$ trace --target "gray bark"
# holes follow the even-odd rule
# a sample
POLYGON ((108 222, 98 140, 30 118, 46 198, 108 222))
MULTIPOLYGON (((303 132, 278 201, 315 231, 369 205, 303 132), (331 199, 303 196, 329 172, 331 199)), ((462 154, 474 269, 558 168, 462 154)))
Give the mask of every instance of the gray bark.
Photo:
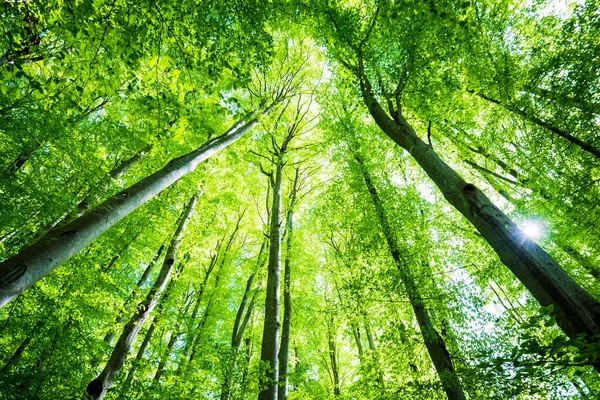
POLYGON ((168 249, 160 272, 153 286, 148 293, 146 297, 139 305, 137 310, 125 326, 105 367, 98 377, 91 381, 87 387, 87 393, 94 399, 101 399, 105 396, 106 392, 111 386, 116 376, 122 368, 127 356, 140 329, 155 307, 169 280, 175 263, 179 246, 186 226, 191 216, 198 197, 196 193, 186 206, 177 228, 172 238, 168 249))
MULTIPOLYGON (((258 123, 258 118, 254 116, 247 121, 240 120, 221 136, 210 140, 195 150, 171 161, 163 168, 110 198, 83 216, 62 227, 50 231, 35 243, 22 249, 15 255, 0 264, 0 307, 2 307, 70 258, 119 221, 184 176, 194 171, 199 163, 238 140, 258 123)), ((268 113, 276 104, 272 104, 260 113, 268 113)))
POLYGON ((299 169, 296 168, 290 203, 287 213, 286 224, 286 254, 284 262, 284 275, 283 296, 284 306, 281 336, 281 340, 278 357, 279 367, 279 377, 278 400, 286 400, 288 396, 288 381, 289 359, 289 353, 291 330, 292 308, 291 283, 291 265, 293 229, 293 215, 297 197, 299 173, 299 169))
MULTIPOLYGON (((232 336, 231 349, 232 347, 231 357, 229 361, 222 386, 220 400, 228 400, 231 398, 232 384, 232 377, 235 372, 239 351, 243 337, 254 308, 256 296, 256 291, 253 296, 248 305, 248 299, 252 291, 252 284, 257 272, 254 272, 249 276, 241 302, 237 312, 232 332, 232 336)), ((264 248, 264 243, 261 250, 264 248)))
POLYGON ((280 299, 281 239, 282 234, 281 219, 281 203, 283 160, 284 153, 279 152, 277 160, 273 189, 269 238, 270 240, 267 283, 265 305, 265 312, 261 351, 261 360, 265 369, 262 382, 263 387, 258 396, 258 400, 277 400, 278 366, 278 340, 280 325, 280 299))
MULTIPOLYGON (((399 246, 393 233, 382 202, 360 155, 353 153, 377 214, 383 233, 391 254, 400 273, 400 277, 405 288, 418 323, 424 342, 441 382, 445 392, 449 400, 467 400, 459 380, 455 373, 453 364, 445 343, 431 322, 429 314, 423 302, 411 271, 405 263, 399 246)), ((370 346, 375 346, 370 342, 370 346)))
POLYGON ((469 220, 496 252, 500 259, 527 288, 543 307, 553 305, 553 314, 562 330, 572 339, 581 334, 586 334, 588 338, 600 334, 600 303, 572 279, 542 248, 524 236, 520 229, 475 186, 466 182, 434 152, 432 148, 419 138, 412 127, 401 115, 395 120, 389 117, 375 98, 373 90, 366 77, 361 75, 361 87, 365 103, 374 120, 386 135, 403 148, 409 152, 438 187, 448 202, 469 220))
MULTIPOLYGON (((155 266, 160 260, 163 251, 165 246, 162 244, 157 253, 153 259, 148 265, 145 269, 142 275, 139 279, 136 285, 137 289, 133 289, 128 300, 125 305, 126 309, 132 300, 133 301, 137 298, 138 292, 142 287, 147 280, 155 266)), ((109 346, 111 346, 118 326, 123 323, 123 311, 116 317, 115 326, 109 330, 106 334, 104 338, 104 342, 109 346)), ((97 365, 99 363, 99 359, 96 363, 93 363, 93 365, 97 365)), ((116 261, 116 257, 112 259, 116 261)))

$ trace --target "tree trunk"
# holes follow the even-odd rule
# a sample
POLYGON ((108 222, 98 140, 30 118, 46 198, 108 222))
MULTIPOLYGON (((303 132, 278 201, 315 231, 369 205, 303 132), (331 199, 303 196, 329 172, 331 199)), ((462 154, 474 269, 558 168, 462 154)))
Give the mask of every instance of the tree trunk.
POLYGON ((297 198, 299 171, 296 167, 290 203, 287 213, 286 224, 286 254, 284 262, 284 277, 283 296, 284 306, 281 336, 281 340, 278 357, 279 367, 279 374, 278 400, 286 400, 288 396, 289 351, 291 327, 292 311, 291 282, 291 267, 293 227, 293 217, 294 209, 297 198))
MULTIPOLYGON (((232 378, 236 368, 239 350, 246 329, 254 308, 256 296, 256 291, 254 294, 248 306, 248 298, 252 290, 252 284, 256 275, 256 271, 249 276, 241 302, 237 312, 232 332, 231 353, 231 357, 229 361, 222 386, 220 400, 228 400, 231 398, 232 378)), ((260 250, 262 252, 264 248, 264 242, 260 250)))
POLYGON ((274 183, 272 181, 273 191, 269 239, 270 239, 267 286, 266 290, 265 311, 261 351, 261 360, 265 369, 261 383, 264 387, 258 395, 258 400, 277 400, 278 366, 278 340, 280 324, 280 300, 281 238, 282 234, 281 227, 281 203, 283 160, 284 152, 278 152, 274 183))
MULTIPOLYGON (((160 260, 163 251, 165 246, 162 244, 157 253, 153 259, 148 265, 145 269, 142 275, 138 281, 136 285, 138 290, 142 288, 143 285, 146 281, 150 275, 155 266, 160 260)), ((110 347, 114 338, 117 329, 123 322, 123 312, 120 312, 118 316, 116 317, 114 326, 109 329, 104 338, 104 342, 110 347)), ((132 300, 133 301, 137 298, 138 292, 135 288, 131 293, 124 307, 126 309, 132 300)), ((100 362, 100 358, 91 363, 95 368, 100 362)), ((116 260, 114 257, 113 259, 115 262, 116 260)))
POLYGON ((187 224, 191 216, 198 197, 196 193, 186 206, 177 228, 172 238, 161 270, 153 286, 148 293, 144 301, 140 303, 136 312, 125 326, 105 367, 98 377, 93 380, 88 384, 87 389, 88 394, 94 399, 102 399, 112 384, 114 379, 121 369, 139 331, 155 306, 170 278, 177 255, 177 252, 187 224))
POLYGON ((30 343, 32 338, 32 334, 29 334, 20 344, 10 358, 8 359, 0 372, 0 374, 4 374, 8 372, 14 364, 20 357, 30 343))
POLYGON ((424 341, 429 354, 435 367, 445 392, 449 400, 466 400, 459 380, 455 373, 454 367, 449 353, 446 348, 445 342, 434 327, 430 319, 429 314, 423 303, 422 299, 408 265, 406 265, 399 246, 393 233, 382 202, 361 157, 357 153, 353 153, 377 214, 384 236, 392 256, 400 273, 400 277, 407 293, 418 323, 424 341))
POLYGON ((373 90, 365 75, 361 77, 361 87, 365 103, 378 126, 396 143, 409 152, 438 187, 446 199, 471 222, 496 252, 502 261, 528 289, 542 306, 553 306, 553 314, 562 330, 572 339, 583 333, 590 337, 600 334, 600 303, 580 286, 540 247, 524 235, 521 230, 474 185, 466 182, 449 166, 441 160, 431 147, 421 140, 407 121, 400 116, 397 121, 390 118, 375 98, 373 90))
POLYGON ((357 346, 357 350, 359 358, 359 360, 362 360, 363 355, 363 351, 362 342, 360 334, 360 327, 356 322, 352 322, 351 324, 352 332, 355 342, 357 346))
POLYGON ((383 372, 381 368, 381 365, 375 344, 374 338, 370 328, 370 325, 365 315, 364 325, 366 334, 368 340, 369 348, 373 356, 375 363, 377 367, 378 377, 380 388, 383 392, 385 389, 385 382, 383 372))
POLYGON ((234 228, 224 248, 223 243, 225 242, 226 234, 222 239, 218 241, 208 267, 205 271, 204 278, 198 294, 198 300, 192 313, 191 323, 188 329, 187 338, 180 364, 177 369, 177 375, 180 375, 189 362, 193 361, 197 347, 196 343, 208 316, 208 312, 212 306, 212 294, 206 306, 203 318, 199 324, 195 323, 197 313, 206 289, 209 277, 214 270, 218 271, 214 286, 216 291, 219 282, 221 270, 227 259, 228 255, 237 236, 244 213, 242 213, 238 219, 234 228))
MULTIPOLYGON (((168 300, 172 291, 174 284, 174 280, 170 280, 159 303, 155 314, 148 330, 137 353, 136 357, 129 371, 123 386, 124 389, 127 389, 133 380, 136 370, 139 366, 149 343, 155 331, 158 322, 162 314, 164 307, 168 300)), ((178 271, 182 271, 187 261, 187 258, 182 260, 182 264, 178 267, 178 271)))
POLYGON ((340 396, 341 391, 340 389, 339 370, 337 357, 336 336, 335 328, 334 323, 334 319, 333 315, 332 315, 328 324, 328 350, 332 373, 331 372, 334 395, 336 397, 340 396))
POLYGON ((238 349, 241 344, 245 328, 243 321, 245 322, 245 318, 243 318, 247 313, 246 306, 251 292, 254 279, 256 275, 256 271, 249 276, 241 302, 237 312, 232 333, 232 340, 231 345, 233 349, 238 349))
POLYGON ((582 140, 575 137, 570 133, 551 124, 519 108, 488 96, 481 92, 477 92, 468 88, 466 91, 474 94, 487 101, 500 106, 523 117, 524 119, 541 127, 563 138, 579 147, 583 150, 591 154, 597 158, 600 158, 600 149, 582 140))
MULTIPOLYGON (((195 150, 171 161, 163 168, 110 198, 83 216, 62 227, 50 231, 34 244, 24 248, 15 255, 0 264, 0 307, 2 307, 75 254, 127 215, 184 176, 194 171, 198 164, 224 148, 235 142, 258 123, 258 117, 254 116, 249 121, 241 120, 236 123, 224 134, 207 142, 195 150)), ((260 113, 265 115, 274 107, 274 103, 260 113)))

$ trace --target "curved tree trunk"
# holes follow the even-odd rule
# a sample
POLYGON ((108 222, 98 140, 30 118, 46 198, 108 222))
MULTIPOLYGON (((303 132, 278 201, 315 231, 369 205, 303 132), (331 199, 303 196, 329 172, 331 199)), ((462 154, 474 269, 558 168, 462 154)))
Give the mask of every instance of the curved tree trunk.
MULTIPOLYGON (((221 136, 210 140, 195 150, 171 161, 163 168, 110 198, 86 214, 64 226, 50 231, 35 243, 22 249, 15 255, 0 264, 0 307, 5 305, 67 260, 123 218, 184 176, 194 171, 198 164, 224 148, 235 142, 259 122, 255 116, 248 121, 240 120, 221 136)), ((272 104, 260 113, 268 113, 276 104, 272 104)))
MULTIPOLYGON (((424 304, 409 266, 405 264, 400 248, 393 233, 382 202, 361 157, 357 153, 353 153, 377 214, 383 234, 393 258, 400 273, 400 277, 408 296, 419 326, 425 345, 449 400, 466 400, 461 384, 457 376, 449 353, 443 339, 432 324, 429 313, 424 304)), ((370 346, 374 346, 370 338, 370 346)))
POLYGON ((125 326, 105 367, 98 377, 91 381, 87 387, 87 393, 94 399, 102 399, 112 384, 114 379, 121 369, 139 331, 150 314, 156 305, 170 278, 177 255, 178 248, 188 221, 191 216, 198 197, 196 193, 186 206, 185 210, 180 220, 176 231, 172 238, 161 270, 153 286, 148 293, 146 297, 139 305, 136 312, 125 326))
POLYGON ((540 247, 524 235, 521 230, 474 185, 466 182, 434 152, 432 148, 417 136, 413 128, 401 115, 395 120, 389 117, 376 99, 368 78, 360 74, 361 88, 365 103, 374 120, 385 134, 400 146, 409 152, 438 187, 448 202, 469 220, 497 253, 500 259, 527 288, 543 307, 553 305, 553 314, 562 330, 572 339, 583 333, 589 337, 600 334, 600 303, 579 285, 540 247))

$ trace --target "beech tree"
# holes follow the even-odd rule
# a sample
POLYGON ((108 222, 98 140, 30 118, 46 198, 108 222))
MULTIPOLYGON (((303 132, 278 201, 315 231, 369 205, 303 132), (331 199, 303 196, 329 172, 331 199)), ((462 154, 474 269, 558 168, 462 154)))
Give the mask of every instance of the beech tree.
POLYGON ((600 4, 597 0, 535 1, 296 0, 164 1, 101 0, 90 2, 7 1, 0 8, 0 267, 0 398, 5 399, 324 399, 594 399, 600 397, 600 214, 599 210, 600 86, 598 71, 600 4))

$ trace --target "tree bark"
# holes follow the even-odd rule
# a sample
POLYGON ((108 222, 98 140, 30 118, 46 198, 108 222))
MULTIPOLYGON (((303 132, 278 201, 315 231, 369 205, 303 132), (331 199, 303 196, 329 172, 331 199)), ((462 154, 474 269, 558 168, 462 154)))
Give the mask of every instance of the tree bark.
MULTIPOLYGON (((151 340, 155 331, 158 322, 162 314, 165 305, 169 298, 174 285, 174 280, 170 280, 158 305, 156 311, 149 328, 141 344, 134 361, 123 385, 124 391, 128 388, 134 378, 135 373, 141 362, 144 356, 145 351, 151 340)), ((187 258, 182 260, 182 264, 178 267, 178 271, 182 271, 187 261, 187 258)))
POLYGON ((466 91, 474 94, 487 101, 500 106, 523 117, 524 119, 541 127, 546 129, 551 132, 574 144, 597 158, 600 158, 600 149, 574 136, 570 133, 529 113, 524 110, 491 97, 483 93, 468 88, 466 91))
MULTIPOLYGON (((170 186, 184 176, 194 171, 199 163, 238 140, 258 123, 258 117, 255 115, 247 121, 241 120, 236 123, 224 134, 207 142, 195 150, 171 161, 163 168, 110 198, 83 216, 62 227, 50 231, 34 244, 24 248, 15 255, 0 264, 0 307, 2 307, 63 263, 119 221, 166 188, 170 186)), ((266 114, 274 107, 274 102, 259 114, 266 114)))
POLYGON ((500 259, 527 288, 543 307, 553 305, 553 314, 562 330, 572 339, 584 333, 590 338, 600 333, 600 303, 579 285, 540 247, 531 240, 525 237, 521 230, 474 185, 466 182, 434 152, 432 148, 419 138, 410 124, 401 116, 396 120, 389 117, 376 99, 372 88, 367 78, 361 73, 361 89, 365 103, 374 120, 385 134, 396 143, 409 152, 438 187, 446 199, 471 222, 496 252, 500 259))
MULTIPOLYGON (((256 291, 252 297, 248 305, 248 299, 252 290, 253 281, 256 275, 256 271, 249 276, 241 302, 237 312, 232 332, 231 353, 221 390, 220 400, 228 400, 231 398, 232 382, 232 378, 236 368, 239 351, 243 337, 254 308, 256 296, 256 291)), ((261 248, 261 253, 264 248, 264 242, 261 248)))
MULTIPOLYGON (((153 259, 148 265, 145 269, 142 275, 139 279, 136 285, 138 290, 141 289, 144 284, 147 280, 155 266, 160 260, 163 251, 165 246, 162 244, 157 253, 153 259)), ((113 327, 109 329, 104 338, 104 342, 109 346, 111 346, 115 336, 116 330, 123 322, 123 312, 120 312, 116 318, 115 323, 113 327)), ((138 294, 137 290, 133 289, 124 307, 126 309, 132 300, 133 301, 137 298, 138 294)), ((93 365, 97 366, 101 360, 97 360, 93 365)), ((113 258, 113 260, 117 260, 113 258)))
POLYGON ((91 381, 87 387, 87 393, 95 400, 102 399, 112 384, 114 379, 121 369, 139 331, 150 314, 156 305, 170 278, 176 259, 179 246, 186 226, 191 216, 198 197, 196 193, 186 206, 177 228, 172 238, 168 249, 160 272, 153 286, 148 293, 145 299, 140 303, 136 312, 125 326, 105 367, 98 377, 91 381))
POLYGON ((381 390, 384 391, 385 389, 385 382, 384 377, 376 347, 372 332, 371 333, 370 325, 365 314, 364 326, 366 334, 368 341, 369 348, 372 354, 377 367, 379 385, 381 390))
POLYGON ((279 374, 278 400, 286 400, 288 396, 289 351, 291 331, 292 308, 291 285, 291 267, 293 228, 293 215, 297 197, 299 174, 299 169, 296 167, 294 181, 291 194, 290 204, 287 212, 286 225, 286 254, 284 262, 284 275, 283 296, 284 306, 281 336, 281 340, 278 357, 279 367, 279 374))
POLYGON ((467 400, 459 380, 455 373, 454 367, 451 358, 444 341, 432 324, 428 311, 425 307, 411 271, 402 256, 401 250, 393 233, 382 202, 361 157, 358 153, 353 153, 370 196, 391 254, 400 273, 400 277, 408 296, 419 326, 425 344, 446 394, 449 400, 467 400))
POLYGON ((334 323, 334 318, 331 314, 330 319, 328 326, 328 350, 332 373, 332 381, 335 398, 336 397, 340 396, 341 392, 340 388, 339 371, 337 356, 336 335, 334 323))
POLYGON ((258 396, 258 400, 277 400, 278 366, 278 340, 280 325, 280 300, 281 238, 282 234, 281 223, 281 202, 283 161, 284 153, 279 151, 276 163, 275 179, 272 184, 273 190, 269 239, 270 239, 267 285, 265 304, 265 312, 261 351, 261 360, 265 369, 261 383, 263 387, 258 396))

